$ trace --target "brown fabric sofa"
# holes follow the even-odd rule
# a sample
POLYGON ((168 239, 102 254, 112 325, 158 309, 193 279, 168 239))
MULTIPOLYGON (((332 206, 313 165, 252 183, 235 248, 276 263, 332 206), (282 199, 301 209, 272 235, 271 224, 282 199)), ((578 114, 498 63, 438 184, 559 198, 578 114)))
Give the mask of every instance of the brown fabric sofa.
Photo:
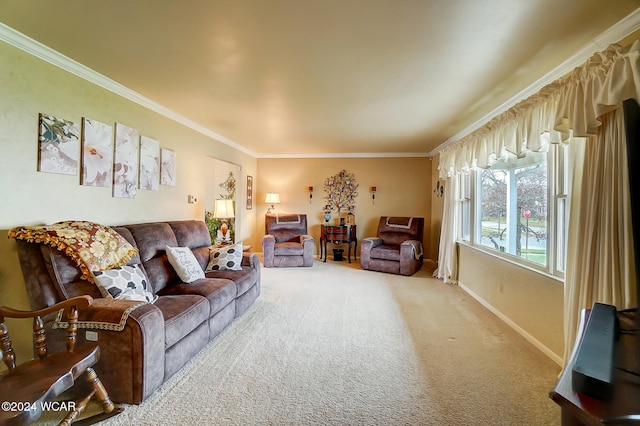
POLYGON ((379 221, 377 236, 364 238, 361 244, 361 268, 369 270, 405 275, 412 275, 423 266, 423 244, 424 218, 412 217, 394 217, 382 216, 379 221))
MULTIPOLYGON (((95 368, 113 400, 124 403, 139 404, 182 367, 237 317, 246 311, 260 294, 260 262, 256 254, 243 253, 242 270, 206 272, 206 277, 187 284, 182 282, 167 259, 165 247, 189 247, 204 270, 209 260, 210 235, 206 226, 202 221, 174 221, 126 225, 113 228, 140 251, 128 264, 138 264, 145 270, 152 290, 159 298, 152 304, 133 301, 102 298, 96 284, 80 279, 81 272, 68 257, 47 245, 16 241, 22 269, 32 310, 39 309, 78 295, 88 294, 95 299, 91 307, 80 314, 78 344, 99 342, 102 357, 95 368)), ((47 328, 56 328, 55 318, 47 318, 47 328)))
POLYGON ((263 250, 263 259, 265 267, 298 267, 300 266, 309 267, 313 265, 315 242, 314 238, 307 233, 307 218, 306 214, 275 214, 266 214, 265 219, 265 235, 262 242, 263 250))

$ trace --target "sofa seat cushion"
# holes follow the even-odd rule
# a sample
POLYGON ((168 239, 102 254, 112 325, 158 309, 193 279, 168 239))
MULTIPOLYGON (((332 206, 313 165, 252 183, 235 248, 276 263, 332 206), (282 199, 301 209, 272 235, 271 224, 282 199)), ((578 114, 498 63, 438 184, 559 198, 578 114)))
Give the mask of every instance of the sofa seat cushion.
POLYGON ((236 298, 242 295, 258 282, 257 272, 256 269, 250 266, 243 266, 242 270, 236 271, 230 270, 218 271, 206 273, 207 276, 213 276, 217 278, 224 278, 233 281, 237 288, 236 298))
POLYGON ((400 251, 399 246, 393 245, 383 245, 385 244, 373 248, 370 252, 370 258, 374 259, 378 259, 398 261, 400 260, 400 251))
POLYGON ((303 251, 303 246, 298 242, 282 242, 280 243, 276 243, 274 247, 274 255, 279 256, 302 256, 304 252, 303 251))
POLYGON ((236 298, 237 294, 237 288, 235 283, 229 279, 219 278, 203 278, 188 284, 180 282, 169 286, 162 290, 159 295, 196 295, 204 297, 209 303, 208 317, 212 317, 219 312, 236 298))
POLYGON ((163 314, 165 327, 165 349, 170 347, 188 335, 199 326, 208 320, 209 316, 209 304, 206 298, 198 295, 193 295, 186 294, 182 295, 164 295, 159 297, 155 304, 163 314))

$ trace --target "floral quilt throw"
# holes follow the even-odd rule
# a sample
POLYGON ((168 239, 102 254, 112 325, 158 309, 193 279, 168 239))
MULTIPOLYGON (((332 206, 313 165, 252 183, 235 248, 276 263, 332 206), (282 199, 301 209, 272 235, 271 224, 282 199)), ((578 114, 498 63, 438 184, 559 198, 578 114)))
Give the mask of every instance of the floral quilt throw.
POLYGON ((82 272, 82 278, 93 282, 92 271, 101 271, 124 265, 137 253, 137 249, 113 229, 109 227, 88 221, 65 221, 50 225, 17 227, 10 230, 8 237, 18 239, 33 243, 40 243, 48 245, 64 253, 72 259, 82 272))

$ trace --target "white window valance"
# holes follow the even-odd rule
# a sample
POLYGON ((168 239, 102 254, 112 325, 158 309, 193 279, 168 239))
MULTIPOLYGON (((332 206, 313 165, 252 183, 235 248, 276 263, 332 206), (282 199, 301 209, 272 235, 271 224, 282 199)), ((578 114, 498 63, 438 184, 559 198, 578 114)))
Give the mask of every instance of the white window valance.
POLYGON ((444 178, 473 167, 489 167, 492 156, 499 157, 505 150, 520 158, 530 151, 541 151, 546 144, 567 142, 572 136, 592 136, 601 124, 600 116, 621 106, 624 100, 630 98, 640 99, 640 39, 627 48, 612 44, 605 50, 594 55, 568 75, 549 84, 535 94, 494 118, 482 127, 457 142, 440 150, 439 177, 444 178))

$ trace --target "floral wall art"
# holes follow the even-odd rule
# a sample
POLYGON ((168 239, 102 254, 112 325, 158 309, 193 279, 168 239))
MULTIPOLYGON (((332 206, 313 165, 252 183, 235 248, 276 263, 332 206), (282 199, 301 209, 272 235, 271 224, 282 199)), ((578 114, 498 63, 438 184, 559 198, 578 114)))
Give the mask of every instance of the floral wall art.
POLYGON ((176 153, 171 150, 163 148, 161 151, 161 184, 163 185, 176 186, 176 153))
POLYGON ((138 131, 122 124, 116 122, 115 141, 115 152, 113 172, 113 196, 119 198, 135 198, 136 194, 138 170, 138 160, 139 138, 138 131))
POLYGON ((139 185, 139 189, 152 190, 157 190, 159 186, 160 172, 160 146, 158 141, 145 136, 141 136, 140 143, 140 162, 139 185))
POLYGON ((161 147, 158 141, 150 137, 140 135, 138 130, 119 123, 112 125, 84 117, 82 119, 82 127, 71 121, 59 118, 49 114, 39 113, 38 147, 38 171, 77 176, 80 168, 80 184, 85 186, 104 187, 112 186, 112 196, 118 198, 135 198, 137 189, 150 190, 158 190, 160 185, 176 186, 176 152, 161 147))
POLYGON ((82 171, 81 184, 86 186, 107 187, 111 186, 112 178, 113 150, 113 126, 102 123, 84 117, 82 129, 82 171))
POLYGON ((39 148, 38 171, 43 172, 71 175, 77 175, 78 171, 79 147, 80 145, 79 141, 80 131, 79 127, 76 123, 46 114, 39 114, 39 148))

